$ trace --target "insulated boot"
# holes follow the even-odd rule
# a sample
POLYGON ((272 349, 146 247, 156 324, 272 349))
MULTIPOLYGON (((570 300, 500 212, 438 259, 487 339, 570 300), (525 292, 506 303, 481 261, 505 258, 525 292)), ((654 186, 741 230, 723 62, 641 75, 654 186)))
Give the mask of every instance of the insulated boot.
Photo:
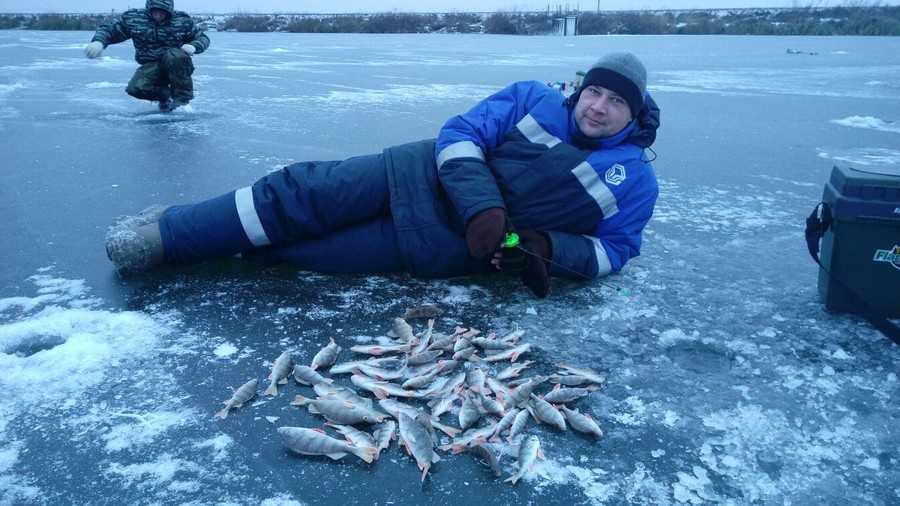
POLYGON ((158 223, 156 221, 138 226, 126 227, 111 227, 108 231, 106 237, 106 249, 108 257, 113 263, 119 275, 125 277, 137 275, 157 266, 162 265, 165 261, 163 245, 158 223))
POLYGON ((187 106, 190 102, 186 100, 172 100, 169 105, 169 111, 173 111, 178 108, 181 107, 187 106))

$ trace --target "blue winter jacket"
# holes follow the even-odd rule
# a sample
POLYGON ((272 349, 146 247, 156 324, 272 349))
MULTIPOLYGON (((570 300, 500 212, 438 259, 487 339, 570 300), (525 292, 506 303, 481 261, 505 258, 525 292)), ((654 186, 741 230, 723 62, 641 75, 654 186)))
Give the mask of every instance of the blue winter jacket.
POLYGON ((639 116, 618 135, 599 140, 586 139, 578 130, 569 105, 561 94, 541 82, 517 82, 483 100, 466 113, 449 119, 440 131, 431 160, 424 159, 431 142, 414 143, 384 150, 391 192, 391 209, 402 251, 412 274, 424 277, 445 277, 487 270, 487 266, 468 257, 464 240, 466 224, 477 213, 490 207, 504 207, 516 229, 546 232, 552 244, 551 276, 593 279, 620 270, 629 259, 640 254, 641 232, 651 217, 659 189, 653 170, 643 151, 653 143, 659 123, 659 110, 648 94, 639 116), (437 171, 421 169, 433 166, 436 158, 437 171))

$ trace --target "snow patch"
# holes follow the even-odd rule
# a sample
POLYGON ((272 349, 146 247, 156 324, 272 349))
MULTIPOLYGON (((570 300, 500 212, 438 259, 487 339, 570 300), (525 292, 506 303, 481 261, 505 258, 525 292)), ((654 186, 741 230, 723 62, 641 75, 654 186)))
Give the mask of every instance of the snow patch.
POLYGON ((869 129, 896 133, 900 133, 900 124, 893 121, 888 121, 877 118, 865 116, 852 116, 842 119, 832 120, 831 122, 835 124, 856 128, 869 129))

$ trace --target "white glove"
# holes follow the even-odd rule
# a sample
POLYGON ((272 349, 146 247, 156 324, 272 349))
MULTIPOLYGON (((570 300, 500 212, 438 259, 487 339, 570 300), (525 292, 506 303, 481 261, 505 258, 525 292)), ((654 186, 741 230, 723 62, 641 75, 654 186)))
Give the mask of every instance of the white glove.
POLYGON ((99 41, 94 41, 84 47, 84 52, 87 57, 91 59, 97 58, 101 53, 104 49, 103 43, 99 41))
POLYGON ((196 52, 196 48, 194 45, 190 44, 183 44, 185 45, 181 46, 181 50, 189 56, 191 56, 196 52))

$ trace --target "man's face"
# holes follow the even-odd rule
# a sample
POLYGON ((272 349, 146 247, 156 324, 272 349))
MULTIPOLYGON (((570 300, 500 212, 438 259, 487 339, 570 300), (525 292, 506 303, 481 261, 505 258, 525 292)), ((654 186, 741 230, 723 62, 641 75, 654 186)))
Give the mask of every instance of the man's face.
POLYGON ((618 94, 608 89, 595 85, 591 85, 584 89, 575 105, 574 114, 576 123, 583 134, 590 138, 603 138, 612 136, 623 130, 632 120, 631 111, 626 101, 618 94))
POLYGON ((167 18, 168 14, 165 10, 157 8, 153 8, 149 11, 154 20, 158 23, 162 23, 167 18))

